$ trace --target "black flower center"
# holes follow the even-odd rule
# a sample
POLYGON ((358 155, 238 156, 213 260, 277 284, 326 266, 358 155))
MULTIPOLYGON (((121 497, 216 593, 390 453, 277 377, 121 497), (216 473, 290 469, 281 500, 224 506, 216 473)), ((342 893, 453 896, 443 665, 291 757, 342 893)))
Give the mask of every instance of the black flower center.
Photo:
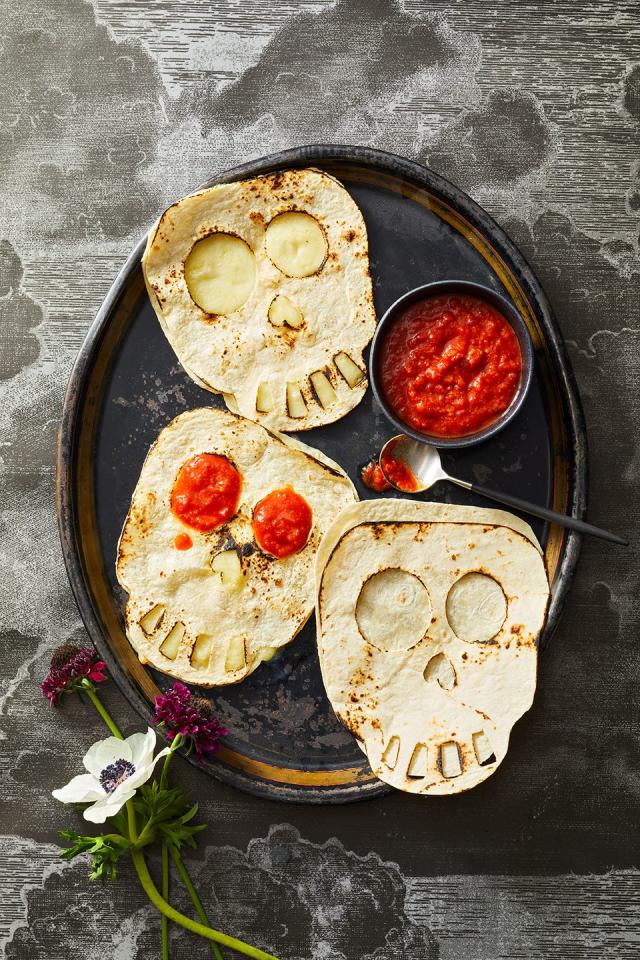
POLYGON ((99 778, 101 785, 108 795, 112 793, 135 772, 135 766, 129 761, 125 759, 120 759, 106 766, 102 771, 99 778))

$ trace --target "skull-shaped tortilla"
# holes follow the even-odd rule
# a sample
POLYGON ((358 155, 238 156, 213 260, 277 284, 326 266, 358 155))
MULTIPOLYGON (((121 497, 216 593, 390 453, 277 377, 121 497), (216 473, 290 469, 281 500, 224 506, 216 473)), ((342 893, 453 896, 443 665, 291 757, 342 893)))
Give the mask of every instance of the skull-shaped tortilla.
POLYGON ((537 640, 545 620, 549 591, 542 553, 528 524, 503 511, 398 500, 374 500, 348 507, 326 534, 317 557, 317 607, 319 655, 325 687, 336 714, 355 735, 376 776, 397 788, 418 794, 448 794, 470 789, 491 775, 506 755, 512 726, 532 703, 536 685, 537 640))
POLYGON ((207 686, 237 683, 297 635, 313 610, 315 596, 312 574, 315 554, 322 535, 339 511, 356 499, 355 489, 340 467, 320 453, 295 440, 271 433, 260 425, 221 409, 205 408, 183 413, 164 428, 147 454, 120 539, 117 562, 117 579, 129 595, 125 618, 128 638, 142 661, 185 681, 207 686), (204 454, 226 459, 240 474, 242 480, 237 508, 229 520, 209 532, 201 532, 178 519, 172 508, 172 492, 183 465, 204 454), (312 509, 312 524, 308 538, 301 550, 281 560, 263 551, 256 542, 252 521, 254 509, 270 492, 291 487, 312 509))
POLYGON ((369 270, 367 230, 359 209, 340 182, 319 170, 289 170, 241 182, 221 184, 182 199, 168 208, 151 230, 142 262, 148 293, 163 330, 187 373, 201 386, 224 395, 230 409, 279 431, 304 430, 340 419, 361 401, 367 386, 362 352, 372 337, 376 323, 369 270))

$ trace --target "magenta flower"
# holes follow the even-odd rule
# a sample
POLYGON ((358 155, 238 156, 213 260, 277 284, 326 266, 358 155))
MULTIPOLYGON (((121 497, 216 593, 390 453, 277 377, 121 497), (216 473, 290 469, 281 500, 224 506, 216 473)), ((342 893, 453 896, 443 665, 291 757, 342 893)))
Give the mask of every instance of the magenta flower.
POLYGON ((204 760, 205 755, 215 752, 219 747, 221 738, 227 735, 229 731, 214 717, 210 702, 205 697, 194 697, 189 689, 183 684, 176 681, 166 694, 157 696, 155 700, 155 715, 154 722, 164 726, 167 739, 170 743, 178 734, 190 742, 200 763, 204 760))
POLYGON ((82 647, 69 643, 64 643, 55 649, 52 656, 50 670, 41 686, 42 693, 50 702, 52 706, 56 706, 60 697, 64 694, 77 692, 83 680, 88 680, 95 684, 100 683, 107 679, 104 673, 106 665, 98 656, 93 648, 86 646, 82 647))

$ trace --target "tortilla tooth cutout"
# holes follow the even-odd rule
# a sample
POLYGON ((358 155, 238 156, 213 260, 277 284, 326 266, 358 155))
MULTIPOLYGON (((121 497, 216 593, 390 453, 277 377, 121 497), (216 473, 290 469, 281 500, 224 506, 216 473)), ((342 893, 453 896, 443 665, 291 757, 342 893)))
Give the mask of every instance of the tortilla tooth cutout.
POLYGON ((399 500, 370 500, 346 508, 326 532, 316 559, 318 649, 325 688, 336 714, 357 738, 376 776, 397 788, 422 795, 459 793, 482 782, 496 770, 507 752, 511 728, 532 703, 536 685, 537 643, 545 618, 550 590, 539 546, 528 524, 504 511, 399 500))

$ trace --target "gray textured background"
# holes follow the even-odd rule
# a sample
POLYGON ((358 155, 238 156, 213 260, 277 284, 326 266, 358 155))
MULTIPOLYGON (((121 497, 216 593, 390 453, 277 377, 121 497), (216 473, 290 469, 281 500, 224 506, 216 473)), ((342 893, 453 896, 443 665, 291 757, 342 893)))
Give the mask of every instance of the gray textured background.
MULTIPOLYGON (((632 534, 629 551, 587 541, 563 621, 542 666, 535 709, 517 726, 510 755, 494 779, 484 821, 468 817, 465 796, 431 804, 400 795, 341 809, 288 807, 247 797, 183 768, 210 824, 195 867, 206 900, 224 927, 278 952, 285 960, 353 960, 637 957, 640 953, 638 808, 640 795, 638 598, 640 321, 638 301, 640 206, 640 7, 638 2, 337 1, 207 0, 23 0, 0 6, 0 355, 2 492, 1 730, 0 946, 9 958, 141 958, 158 955, 156 920, 126 868, 116 887, 88 885, 84 862, 65 866, 58 858, 55 833, 75 818, 48 795, 74 772, 79 755, 103 730, 79 704, 53 713, 39 697, 38 686, 55 643, 84 636, 63 571, 54 518, 54 446, 64 387, 75 352, 123 259, 159 209, 223 167, 288 146, 316 141, 367 143, 423 160, 470 192, 521 246, 549 293, 571 353, 585 406, 591 449, 590 520, 632 534), (517 748, 527 742, 527 764, 517 748)), ((114 688, 106 698, 129 730, 139 724, 114 688)), ((205 957, 205 944, 177 937, 176 956, 205 957)))

